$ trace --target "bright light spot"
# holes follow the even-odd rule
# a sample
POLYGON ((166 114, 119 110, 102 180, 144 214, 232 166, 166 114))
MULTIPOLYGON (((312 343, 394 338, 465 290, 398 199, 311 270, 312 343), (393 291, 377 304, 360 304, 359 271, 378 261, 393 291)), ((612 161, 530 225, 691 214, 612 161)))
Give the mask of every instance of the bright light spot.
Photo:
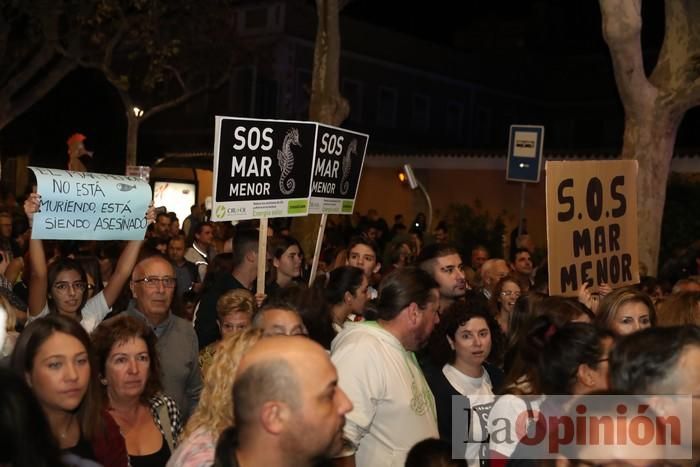
POLYGON ((135 116, 138 118, 143 116, 143 110, 137 107, 133 107, 133 111, 135 116))
POLYGON ((520 163, 519 166, 521 168, 525 167, 525 164, 524 163, 520 163))
POLYGON ((402 183, 406 182, 406 176, 404 172, 399 172, 398 177, 400 182, 402 183))

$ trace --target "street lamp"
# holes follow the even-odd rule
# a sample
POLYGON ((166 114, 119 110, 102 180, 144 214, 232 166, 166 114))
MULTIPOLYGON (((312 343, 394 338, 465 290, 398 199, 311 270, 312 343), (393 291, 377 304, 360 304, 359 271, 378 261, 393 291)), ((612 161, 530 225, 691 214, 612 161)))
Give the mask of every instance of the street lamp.
POLYGON ((144 113, 144 111, 138 107, 133 107, 133 111, 134 115, 138 118, 142 117, 144 113))
POLYGON ((404 164, 403 168, 403 172, 399 175, 399 179, 402 179, 401 175, 405 175, 405 180, 408 181, 410 188, 414 190, 420 189, 424 195, 426 199, 428 207, 427 220, 427 229, 430 229, 432 224, 432 203, 430 197, 427 192, 424 186, 416 177, 410 164, 404 164))

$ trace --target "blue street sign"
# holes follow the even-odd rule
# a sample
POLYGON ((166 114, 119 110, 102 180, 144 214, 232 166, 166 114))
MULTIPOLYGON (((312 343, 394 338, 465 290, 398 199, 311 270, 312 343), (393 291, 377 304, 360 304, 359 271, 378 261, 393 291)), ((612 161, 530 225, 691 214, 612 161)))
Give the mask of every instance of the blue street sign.
POLYGON ((544 126, 524 125, 510 125, 510 132, 508 150, 508 156, 506 180, 533 183, 538 183, 540 179, 544 133, 544 126))

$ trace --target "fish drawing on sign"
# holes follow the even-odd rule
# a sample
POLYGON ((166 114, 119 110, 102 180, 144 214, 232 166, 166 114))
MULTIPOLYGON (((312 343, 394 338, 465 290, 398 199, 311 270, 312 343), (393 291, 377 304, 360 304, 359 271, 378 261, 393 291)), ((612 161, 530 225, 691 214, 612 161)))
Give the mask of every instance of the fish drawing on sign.
POLYGON ((121 183, 118 183, 117 186, 116 186, 119 191, 126 192, 133 190, 137 188, 136 185, 129 185, 121 183))
POLYGON ((279 184, 281 192, 286 195, 292 193, 295 187, 295 182, 293 178, 286 179, 291 172, 294 164, 294 156, 291 150, 291 145, 300 146, 299 136, 299 132, 297 128, 290 128, 287 132, 284 138, 281 150, 278 150, 277 157, 281 173, 279 184))
POLYGON ((342 176, 340 186, 340 193, 345 196, 348 193, 350 186, 349 178, 351 170, 351 166, 352 156, 356 155, 357 151, 357 140, 353 139, 349 144, 347 148, 346 152, 342 160, 342 176))

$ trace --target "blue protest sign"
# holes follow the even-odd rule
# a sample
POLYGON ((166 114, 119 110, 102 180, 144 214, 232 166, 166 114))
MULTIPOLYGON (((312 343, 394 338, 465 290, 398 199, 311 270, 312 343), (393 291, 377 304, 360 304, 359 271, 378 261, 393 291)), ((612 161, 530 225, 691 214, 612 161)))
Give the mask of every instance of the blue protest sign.
POLYGON ((40 239, 83 240, 138 240, 144 238, 147 226, 146 213, 152 198, 151 187, 138 177, 80 172, 34 167, 28 167, 36 174, 37 184, 37 192, 41 197, 40 211, 35 214, 31 238, 40 239))
POLYGON ((510 130, 508 150, 508 158, 506 180, 533 183, 538 183, 540 179, 544 132, 544 126, 522 125, 511 125, 510 130))

